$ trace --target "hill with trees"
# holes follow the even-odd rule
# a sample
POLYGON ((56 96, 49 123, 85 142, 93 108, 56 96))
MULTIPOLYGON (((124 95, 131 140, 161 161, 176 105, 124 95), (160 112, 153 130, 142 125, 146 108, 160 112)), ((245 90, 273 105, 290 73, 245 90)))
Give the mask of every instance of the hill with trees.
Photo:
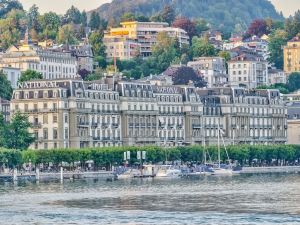
POLYGON ((282 14, 277 12, 275 8, 270 1, 266 0, 114 0, 110 3, 104 4, 95 10, 100 16, 102 18, 108 21, 110 25, 117 24, 124 13, 132 13, 136 15, 142 15, 147 17, 151 17, 161 11, 165 5, 172 5, 174 8, 177 15, 187 17, 191 19, 203 18, 209 22, 212 27, 224 31, 239 31, 246 28, 254 19, 265 18, 271 18, 277 20, 282 20, 283 18, 282 14))

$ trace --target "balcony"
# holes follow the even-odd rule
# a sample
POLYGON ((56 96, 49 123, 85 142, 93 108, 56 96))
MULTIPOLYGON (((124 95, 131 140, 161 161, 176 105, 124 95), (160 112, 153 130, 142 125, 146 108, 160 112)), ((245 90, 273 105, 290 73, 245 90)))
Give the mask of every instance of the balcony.
POLYGON ((109 127, 109 124, 107 123, 103 123, 102 122, 101 127, 104 129, 109 127))
POLYGON ((198 124, 194 124, 193 126, 192 124, 193 129, 201 129, 202 127, 202 126, 198 124))
POLYGON ((88 127, 90 125, 89 122, 80 122, 79 121, 78 126, 83 127, 88 127))
POLYGON ((93 128, 98 127, 98 123, 94 122, 93 121, 91 125, 93 128))
POLYGON ((118 128, 119 126, 119 124, 117 123, 112 123, 112 127, 114 128, 118 128))
POLYGON ((35 123, 32 123, 32 128, 37 129, 41 128, 42 126, 42 124, 37 122, 33 122, 35 123))

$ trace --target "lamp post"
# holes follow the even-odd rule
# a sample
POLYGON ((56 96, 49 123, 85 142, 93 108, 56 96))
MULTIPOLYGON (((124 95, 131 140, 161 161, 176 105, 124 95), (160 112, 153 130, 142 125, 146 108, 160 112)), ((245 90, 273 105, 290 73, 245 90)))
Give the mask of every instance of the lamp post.
POLYGON ((141 175, 143 178, 143 160, 146 160, 146 151, 137 151, 137 159, 141 161, 140 162, 141 175))

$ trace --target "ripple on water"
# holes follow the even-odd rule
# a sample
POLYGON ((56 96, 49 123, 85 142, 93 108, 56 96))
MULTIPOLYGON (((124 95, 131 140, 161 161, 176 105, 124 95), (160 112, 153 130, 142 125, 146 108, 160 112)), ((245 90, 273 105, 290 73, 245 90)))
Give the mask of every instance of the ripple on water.
POLYGON ((223 178, 207 177, 199 179, 146 180, 119 181, 110 183, 94 180, 84 180, 61 183, 43 183, 37 184, 25 182, 14 185, 8 183, 0 184, 0 220, 8 222, 4 224, 142 224, 247 224, 251 225, 264 224, 300 224, 300 188, 300 175, 254 175, 252 176, 240 176, 223 178))

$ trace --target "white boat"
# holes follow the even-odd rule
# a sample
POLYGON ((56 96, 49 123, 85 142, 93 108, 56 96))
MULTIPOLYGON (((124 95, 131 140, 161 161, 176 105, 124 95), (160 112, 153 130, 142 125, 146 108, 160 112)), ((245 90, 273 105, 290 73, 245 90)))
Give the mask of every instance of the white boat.
POLYGON ((170 165, 163 165, 165 166, 160 166, 156 174, 156 177, 161 178, 176 178, 180 176, 181 174, 181 170, 177 169, 170 165))
POLYGON ((228 168, 215 168, 213 171, 212 175, 219 176, 229 176, 233 175, 233 173, 232 169, 228 168))
POLYGON ((128 170, 121 174, 117 175, 117 178, 120 179, 129 179, 133 178, 137 176, 140 176, 141 174, 141 172, 139 170, 135 169, 132 169, 128 170))

